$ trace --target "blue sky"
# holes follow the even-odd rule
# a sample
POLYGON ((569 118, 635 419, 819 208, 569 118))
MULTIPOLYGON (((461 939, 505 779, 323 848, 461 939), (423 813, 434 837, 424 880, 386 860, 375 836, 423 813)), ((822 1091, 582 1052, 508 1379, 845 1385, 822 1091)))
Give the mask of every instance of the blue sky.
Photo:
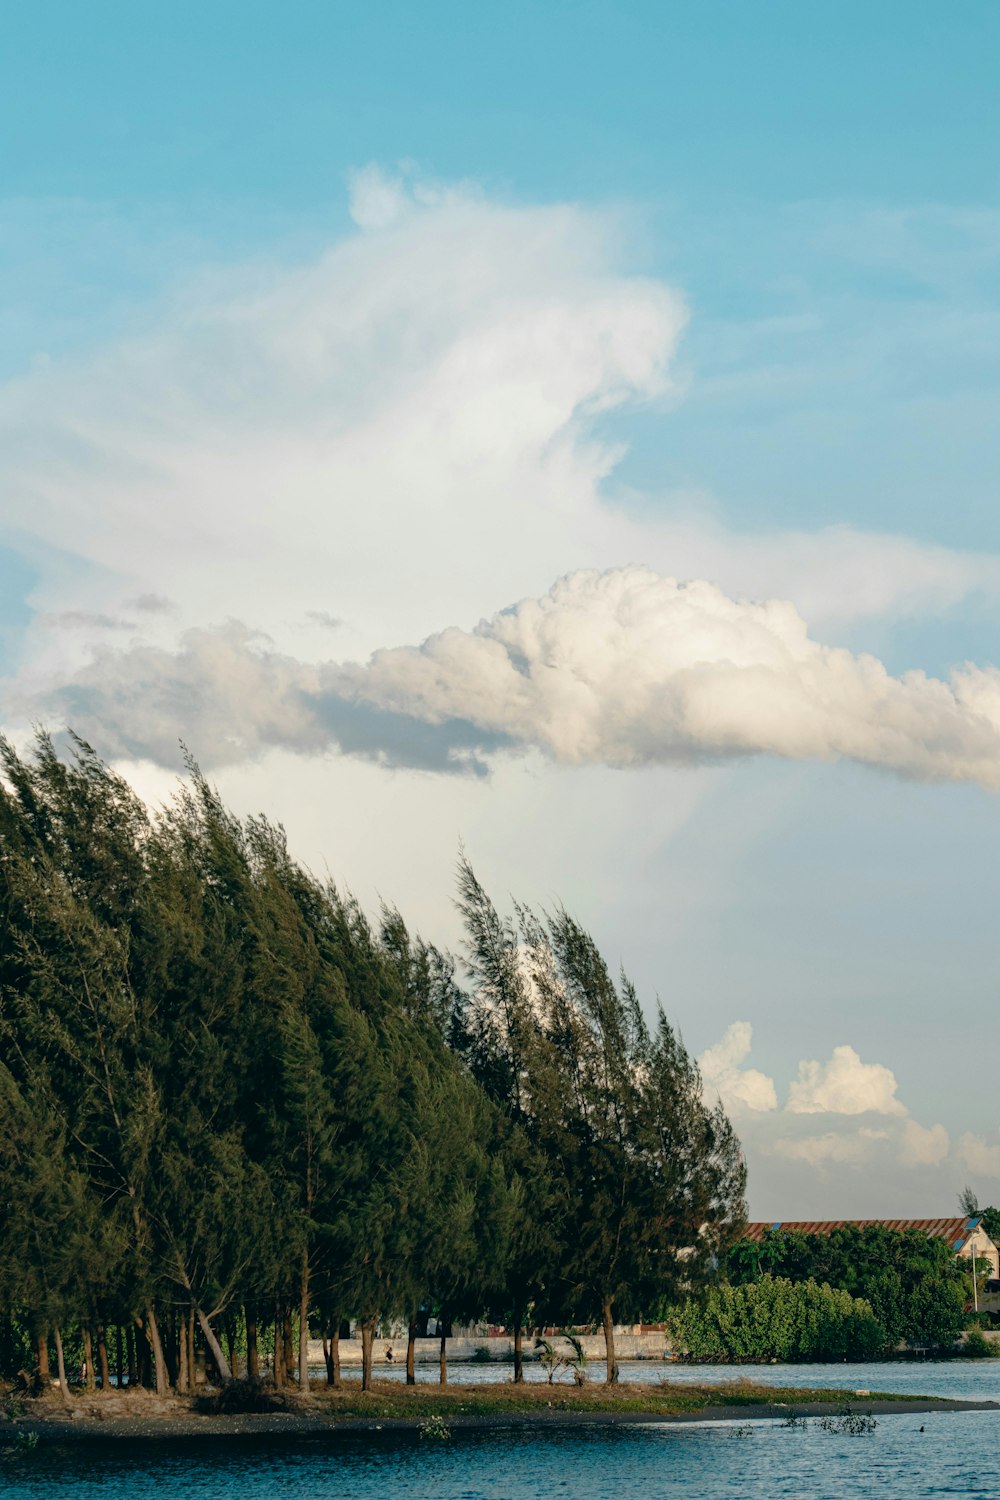
MULTIPOLYGON (((230 797, 283 815, 306 858, 326 861, 371 899, 378 889, 451 938, 447 877, 459 836, 498 889, 566 898, 679 1018, 695 1051, 712 1048, 734 1020, 753 1023, 753 1056, 708 1067, 764 1070, 783 1101, 799 1066, 844 1046, 894 1073, 906 1118, 874 1074, 856 1073, 876 1105, 835 1109, 751 1111, 745 1120, 755 1212, 793 1218, 820 1212, 946 1212, 967 1176, 988 1196, 1000 1193, 1000 1126, 988 1053, 968 1050, 995 1007, 998 956, 991 897, 998 816, 967 718, 968 769, 927 784, 935 729, 836 763, 766 740, 710 766, 624 765, 607 708, 590 761, 546 722, 519 759, 496 760, 514 730, 479 719, 485 777, 383 764, 408 736, 427 758, 445 752, 416 718, 389 721, 384 685, 331 667, 489 617, 573 569, 639 566, 712 580, 733 599, 789 598, 818 642, 876 656, 891 674, 995 665, 1000 583, 1000 112, 997 5, 852 4, 370 4, 41 4, 9 17, 0 62, 0 477, 0 662, 7 727, 84 712, 151 797, 169 785, 172 740, 200 741, 230 797), (268 658, 259 718, 231 734, 203 714, 247 666, 268 658), (320 672, 327 719, 289 729, 265 695, 320 672), (143 739, 125 711, 167 681, 175 718, 143 739), (338 753, 324 735, 341 735, 385 735, 374 762, 338 753), (346 697, 360 692, 382 718, 344 718, 346 697), (386 566, 380 543, 412 558, 409 577, 386 566), (372 821, 381 829, 388 879, 370 858, 372 821)), ((473 742, 463 707, 447 754, 473 742)))

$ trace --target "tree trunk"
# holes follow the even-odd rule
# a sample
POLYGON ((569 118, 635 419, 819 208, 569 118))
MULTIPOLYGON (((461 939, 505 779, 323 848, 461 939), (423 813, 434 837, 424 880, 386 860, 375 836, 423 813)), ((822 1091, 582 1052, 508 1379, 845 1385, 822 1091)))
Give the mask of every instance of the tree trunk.
POLYGON ((38 1333, 36 1340, 36 1359, 39 1378, 46 1385, 51 1382, 48 1342, 48 1332, 46 1328, 41 1328, 38 1333))
POLYGON ((260 1373, 259 1354, 257 1340, 257 1323, 256 1314, 248 1305, 245 1309, 246 1334, 247 1344, 247 1372, 250 1379, 255 1380, 259 1379, 260 1373))
POLYGON ((417 1321, 411 1320, 408 1326, 408 1336, 406 1358, 406 1385, 415 1385, 415 1341, 417 1333, 417 1321))
POLYGON ((304 1248, 302 1258, 300 1288, 300 1313, 298 1371, 299 1386, 301 1391, 307 1392, 309 1388, 308 1361, 309 1326, 309 1293, 310 1273, 308 1250, 304 1248))
POLYGON ((291 1309, 290 1303, 286 1301, 283 1306, 282 1328, 284 1379, 286 1386, 290 1380, 295 1363, 291 1309))
POLYGON ((187 1318, 182 1315, 179 1326, 178 1370, 177 1377, 177 1391, 181 1394, 188 1394, 193 1392, 193 1372, 189 1372, 187 1324, 187 1318))
POLYGON ((362 1350, 362 1391, 370 1390, 372 1382, 372 1351, 375 1317, 370 1317, 361 1320, 362 1350))
POLYGON ((277 1390, 285 1385, 284 1346, 282 1336, 281 1313, 280 1304, 276 1298, 275 1307, 273 1365, 274 1383, 277 1390))
POLYGON ((178 1343, 177 1328, 177 1319, 175 1310, 172 1306, 167 1309, 164 1328, 161 1332, 167 1369, 169 1387, 176 1388, 179 1376, 179 1370, 177 1356, 178 1343))
POLYGON ((131 1325, 126 1325, 126 1341, 128 1385, 130 1389, 136 1385, 138 1380, 137 1357, 134 1330, 131 1325))
POLYGON ((239 1362, 236 1344, 236 1329, 234 1320, 231 1316, 226 1322, 225 1330, 226 1336, 226 1343, 231 1374, 231 1378, 236 1381, 239 1377, 239 1362))
POLYGON ((137 1313, 134 1317, 134 1325, 142 1335, 142 1343, 136 1342, 136 1358, 138 1366, 137 1384, 144 1388, 148 1388, 152 1382, 151 1341, 148 1325, 144 1325, 142 1320, 137 1313))
POLYGON ((125 1343, 122 1325, 116 1324, 116 1351, 117 1373, 117 1385, 119 1389, 123 1388, 125 1381, 125 1343))
POLYGON ((514 1350, 514 1384, 524 1383, 523 1355, 523 1332, 520 1312, 515 1309, 514 1350))
POLYGON ((445 1330, 447 1325, 442 1318, 441 1325, 439 1355, 439 1379, 442 1386, 447 1384, 447 1336, 445 1330))
POLYGON ((604 1299, 602 1306, 602 1315, 605 1340, 607 1365, 606 1384, 612 1385, 619 1383, 619 1369, 615 1353, 614 1336, 614 1328, 612 1314, 612 1302, 608 1299, 604 1299))
POLYGON ((84 1375, 86 1390, 91 1391, 96 1390, 96 1384, 93 1355, 93 1340, 90 1325, 84 1322, 81 1329, 84 1355, 84 1375))
POLYGON ((208 1318, 199 1304, 194 1303, 193 1307, 204 1338, 223 1384, 232 1380, 231 1368, 208 1318))
POLYGON ((97 1326, 97 1342, 98 1364, 102 1390, 107 1391, 111 1386, 106 1327, 102 1320, 97 1326))
POLYGON ((323 1348, 327 1374, 327 1383, 330 1388, 339 1389, 341 1384, 340 1353, 339 1345, 340 1337, 340 1325, 339 1318, 332 1318, 330 1322, 329 1339, 324 1333, 323 1340, 323 1348))
POLYGON ((195 1343, 195 1314, 192 1307, 184 1319, 184 1336, 187 1342, 188 1369, 190 1392, 194 1395, 197 1385, 197 1373, 195 1343))
POLYGON ((155 1313, 152 1304, 147 1304, 148 1337, 153 1357, 155 1385, 157 1396, 165 1396, 169 1394, 169 1381, 162 1343, 155 1313))
POLYGON ((53 1330, 56 1349, 58 1377, 62 1394, 65 1399, 69 1400, 69 1389, 66 1371, 63 1343, 59 1326, 55 1325, 53 1330))

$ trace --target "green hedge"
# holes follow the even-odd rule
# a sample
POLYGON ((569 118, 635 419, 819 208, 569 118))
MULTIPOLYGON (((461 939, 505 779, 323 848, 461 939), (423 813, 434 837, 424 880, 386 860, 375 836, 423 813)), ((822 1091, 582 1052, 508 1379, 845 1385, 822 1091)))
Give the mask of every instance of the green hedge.
POLYGON ((668 1337, 675 1350, 699 1360, 791 1361, 862 1360, 877 1356, 885 1348, 885 1331, 867 1301, 811 1280, 797 1283, 764 1275, 760 1280, 740 1287, 724 1285, 710 1291, 702 1301, 690 1301, 674 1311, 667 1320, 668 1337))

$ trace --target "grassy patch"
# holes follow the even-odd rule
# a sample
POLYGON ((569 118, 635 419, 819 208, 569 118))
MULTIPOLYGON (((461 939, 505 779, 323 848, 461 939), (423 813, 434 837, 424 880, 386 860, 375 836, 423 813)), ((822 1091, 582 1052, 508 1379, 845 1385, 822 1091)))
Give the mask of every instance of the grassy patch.
MULTIPOLYGON (((739 1380, 711 1385, 688 1383, 629 1384, 610 1389, 597 1383, 581 1387, 540 1384, 515 1386, 510 1382, 488 1385, 439 1387, 424 1385, 402 1387, 394 1382, 377 1382, 367 1394, 355 1389, 316 1392, 309 1402, 314 1411, 333 1417, 378 1419, 470 1416, 541 1415, 556 1413, 612 1413, 624 1415, 686 1415, 724 1406, 767 1408, 856 1401, 854 1390, 768 1386, 739 1380)), ((908 1400, 914 1398, 872 1391, 867 1400, 908 1400)))

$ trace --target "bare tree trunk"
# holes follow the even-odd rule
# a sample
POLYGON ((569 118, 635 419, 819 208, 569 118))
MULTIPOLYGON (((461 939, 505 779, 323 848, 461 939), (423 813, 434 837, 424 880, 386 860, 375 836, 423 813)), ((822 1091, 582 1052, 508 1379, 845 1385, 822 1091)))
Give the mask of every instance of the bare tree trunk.
POLYGON ((84 1322, 81 1329, 84 1354, 84 1374, 86 1389, 91 1392, 96 1389, 96 1384, 93 1355, 93 1342, 90 1325, 84 1322))
POLYGON ((259 1379, 260 1373, 259 1355, 257 1339, 257 1323, 256 1312, 247 1305, 245 1309, 246 1334, 247 1342, 247 1372, 249 1377, 254 1380, 259 1379))
POLYGON ((187 1318, 182 1316, 179 1327, 178 1371, 177 1380, 177 1389, 179 1394, 187 1394, 193 1392, 193 1372, 189 1373, 187 1323, 187 1318))
POLYGON ((440 1384, 443 1386, 447 1384, 447 1337, 445 1331, 447 1325, 442 1318, 441 1324, 439 1358, 439 1374, 440 1384))
POLYGON ((135 1314, 133 1319, 135 1327, 142 1336, 142 1341, 135 1340, 135 1352, 137 1367, 137 1375, 136 1384, 141 1387, 148 1388, 151 1382, 150 1376, 151 1366, 149 1331, 139 1315, 135 1314))
POLYGON ((50 1384, 51 1380, 48 1341, 48 1329, 43 1327, 39 1331, 36 1338, 36 1359, 39 1378, 46 1385, 50 1384))
POLYGON ((227 1351, 232 1380, 237 1380, 239 1376, 239 1362, 236 1344, 236 1331, 234 1319, 230 1317, 226 1320, 225 1330, 227 1351))
POLYGON ((299 1337, 298 1374, 300 1390, 308 1393, 309 1385, 308 1365, 310 1278, 310 1269, 307 1249, 303 1249, 300 1285, 300 1314, 299 1337))
POLYGON ((370 1390, 372 1382, 372 1350, 374 1330, 376 1320, 375 1316, 361 1319, 362 1351, 362 1391, 370 1390))
POLYGON ((197 1382, 197 1373, 195 1343, 195 1314, 192 1307, 184 1320, 184 1336, 187 1342, 188 1369, 190 1390, 192 1394, 196 1392, 197 1382))
POLYGON ((515 1307, 514 1312, 515 1325, 514 1330, 514 1384, 524 1383, 523 1354, 523 1344, 522 1313, 519 1307, 515 1307))
POLYGON ((102 1320, 97 1326, 97 1343, 98 1365, 102 1390, 107 1391, 111 1386, 106 1327, 102 1320))
POLYGON ((287 1300, 283 1305, 282 1328, 284 1377, 285 1385, 289 1383, 295 1363, 291 1309, 291 1304, 287 1300))
POLYGON ((229 1382, 232 1378, 231 1368, 207 1316, 199 1304, 194 1303, 193 1307, 203 1336, 217 1368, 218 1374, 223 1382, 229 1382))
POLYGON ((335 1317, 330 1320, 329 1339, 324 1333, 323 1340, 324 1359, 326 1365, 328 1386, 339 1390, 341 1382, 340 1355, 339 1343, 340 1339, 340 1322, 339 1317, 335 1317))
POLYGON ((602 1305, 602 1315, 606 1349, 607 1369, 606 1384, 610 1385, 617 1384, 619 1380, 619 1368, 615 1353, 614 1336, 614 1328, 612 1314, 612 1304, 609 1299, 605 1299, 602 1305))
POLYGON ((116 1343, 117 1385, 120 1390, 124 1386, 125 1378, 125 1339, 121 1324, 116 1324, 116 1343))
POLYGON ((128 1384, 130 1389, 136 1385, 138 1380, 137 1355, 134 1331, 131 1325, 127 1325, 125 1333, 126 1339, 127 1368, 128 1384))
POLYGON ((417 1333, 417 1322, 411 1319, 408 1326, 408 1334, 406 1358, 406 1385, 415 1385, 415 1341, 417 1333))
POLYGON ((275 1389, 281 1389, 285 1385, 284 1348, 282 1336, 281 1313, 280 1304, 276 1298, 275 1307, 273 1367, 275 1389))
POLYGON ((161 1331, 168 1377, 168 1382, 171 1387, 176 1388, 179 1376, 177 1353, 178 1348, 177 1317, 174 1307, 170 1306, 167 1310, 164 1329, 161 1331))
POLYGON ((157 1396, 165 1396, 169 1394, 169 1380, 163 1348, 156 1316, 152 1304, 147 1304, 148 1337, 153 1356, 155 1385, 157 1396))
POLYGON ((63 1343, 59 1326, 55 1325, 53 1330, 56 1349, 58 1377, 62 1394, 65 1399, 69 1399, 69 1389, 66 1371, 63 1343))

